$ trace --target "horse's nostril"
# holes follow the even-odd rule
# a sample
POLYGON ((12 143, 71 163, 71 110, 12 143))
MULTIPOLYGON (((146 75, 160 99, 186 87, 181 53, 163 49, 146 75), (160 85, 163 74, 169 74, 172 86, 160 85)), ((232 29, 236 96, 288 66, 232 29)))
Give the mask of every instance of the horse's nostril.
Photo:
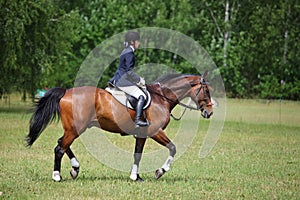
POLYGON ((207 118, 210 118, 213 114, 213 112, 209 113, 207 118))
POLYGON ((201 114, 202 116, 203 117, 207 119, 210 118, 213 114, 213 112, 209 112, 208 110, 203 110, 201 114))
POLYGON ((208 114, 206 110, 205 109, 202 113, 202 115, 204 118, 208 118, 208 114))

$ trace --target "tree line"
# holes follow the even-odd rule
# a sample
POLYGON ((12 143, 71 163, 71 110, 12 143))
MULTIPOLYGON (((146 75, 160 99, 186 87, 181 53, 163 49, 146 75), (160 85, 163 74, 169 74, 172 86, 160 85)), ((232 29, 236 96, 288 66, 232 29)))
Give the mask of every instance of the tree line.
MULTIPOLYGON (((248 1, 230 0, 218 1, 196 0, 139 1, 123 0, 80 0, 76 1, 68 0, 22 0, 1 0, 0 5, 0 22, 1 26, 0 39, 0 71, 1 75, 0 84, 0 95, 7 94, 17 91, 22 92, 24 99, 28 98, 26 93, 33 97, 36 89, 46 87, 73 87, 77 72, 82 62, 92 49, 111 36, 124 31, 141 27, 162 27, 178 31, 194 39, 209 53, 220 71, 223 79, 228 97, 239 98, 282 98, 296 100, 300 100, 300 40, 300 5, 298 0, 273 1, 259 0, 248 1)), ((144 64, 141 62, 164 63, 171 63, 174 56, 154 51, 145 55, 138 54, 138 64, 144 64)), ((188 67, 183 59, 176 59, 176 70, 182 73, 194 73, 194 68, 188 67)), ((116 68, 117 63, 113 63, 109 71, 104 74, 98 85, 99 87, 103 87, 116 68)))

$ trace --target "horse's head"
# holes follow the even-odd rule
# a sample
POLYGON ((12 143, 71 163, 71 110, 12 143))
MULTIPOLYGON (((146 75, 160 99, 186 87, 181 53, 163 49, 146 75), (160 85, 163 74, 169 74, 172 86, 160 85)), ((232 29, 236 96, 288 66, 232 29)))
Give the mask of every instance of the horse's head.
POLYGON ((187 108, 197 110, 201 110, 203 118, 209 118, 213 115, 213 110, 210 93, 209 91, 208 84, 207 80, 208 72, 205 72, 203 76, 195 75, 168 74, 156 80, 155 83, 159 83, 158 88, 163 92, 156 92, 155 89, 149 89, 154 86, 148 86, 148 90, 153 93, 162 97, 170 103, 170 108, 171 110, 178 104, 187 108), (195 102, 197 107, 190 106, 179 102, 186 97, 191 97, 194 102, 195 102))
POLYGON ((200 75, 200 80, 197 81, 197 84, 193 85, 193 86, 190 91, 190 94, 189 94, 193 101, 197 104, 197 107, 200 111, 201 109, 201 115, 205 118, 210 118, 213 114, 213 105, 211 101, 211 98, 207 80, 208 72, 205 72, 201 77, 200 75))

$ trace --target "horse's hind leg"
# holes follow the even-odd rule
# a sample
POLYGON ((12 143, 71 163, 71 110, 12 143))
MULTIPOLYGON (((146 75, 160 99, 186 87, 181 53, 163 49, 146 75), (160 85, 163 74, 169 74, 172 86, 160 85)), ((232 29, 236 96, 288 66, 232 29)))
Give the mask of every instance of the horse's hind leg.
POLYGON ((58 144, 54 149, 55 158, 54 159, 54 168, 52 178, 53 180, 58 182, 62 179, 60 175, 61 167, 61 161, 64 154, 64 152, 61 147, 61 142, 62 138, 61 138, 57 141, 58 143, 58 144))
MULTIPOLYGON (((79 137, 76 135, 71 133, 73 132, 66 132, 65 130, 65 133, 63 137, 58 140, 58 144, 54 149, 55 156, 54 163, 54 167, 52 179, 57 182, 61 181, 62 178, 60 174, 61 168, 61 161, 64 154, 65 152, 69 156, 72 161, 71 160, 72 167, 74 163, 74 167, 78 167, 78 171, 79 171, 79 162, 78 162, 70 148, 69 148, 72 143, 76 137, 79 137), (75 159, 72 160, 72 157, 73 158, 75 159)), ((77 173, 78 176, 78 172, 77 173)))
POLYGON ((76 179, 79 173, 80 165, 78 161, 75 156, 70 147, 66 150, 66 153, 68 156, 70 160, 72 168, 70 172, 71 177, 74 179, 76 179))
POLYGON ((162 129, 160 129, 157 134, 153 135, 154 136, 150 137, 160 144, 168 148, 169 150, 169 156, 161 168, 157 169, 155 173, 155 178, 158 179, 162 176, 163 176, 166 171, 169 171, 171 163, 173 162, 174 157, 176 153, 176 147, 166 135, 162 129))

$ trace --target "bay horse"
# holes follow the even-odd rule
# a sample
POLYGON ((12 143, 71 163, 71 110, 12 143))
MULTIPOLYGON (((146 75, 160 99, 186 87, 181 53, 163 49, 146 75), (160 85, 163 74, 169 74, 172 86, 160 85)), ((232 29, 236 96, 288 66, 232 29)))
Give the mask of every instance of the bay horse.
POLYGON ((150 122, 150 126, 136 128, 134 122, 135 111, 127 108, 119 103, 115 99, 110 93, 103 89, 89 86, 76 87, 69 89, 57 88, 53 88, 47 91, 45 95, 38 101, 34 112, 30 120, 30 126, 28 135, 26 137, 27 145, 30 147, 40 135, 47 125, 57 118, 60 118, 64 131, 63 136, 58 140, 58 144, 54 149, 55 158, 52 179, 55 181, 62 181, 60 173, 62 156, 66 153, 70 160, 72 168, 70 172, 72 178, 74 179, 78 176, 80 164, 72 151, 70 147, 74 140, 88 128, 95 126, 107 131, 123 135, 134 135, 135 139, 134 161, 129 178, 136 181, 143 181, 138 172, 139 165, 146 139, 150 138, 169 149, 169 155, 162 167, 157 169, 155 173, 155 178, 157 179, 170 169, 170 166, 176 153, 176 147, 166 135, 164 131, 170 121, 170 114, 173 108, 178 104, 192 109, 199 110, 204 118, 209 118, 213 113, 211 98, 207 82, 207 74, 205 71, 204 75, 186 75, 170 74, 157 79, 154 83, 146 85, 152 99, 150 106, 145 111, 145 117, 150 122), (193 108, 180 102, 184 97, 189 97, 195 102, 197 107, 193 108))

